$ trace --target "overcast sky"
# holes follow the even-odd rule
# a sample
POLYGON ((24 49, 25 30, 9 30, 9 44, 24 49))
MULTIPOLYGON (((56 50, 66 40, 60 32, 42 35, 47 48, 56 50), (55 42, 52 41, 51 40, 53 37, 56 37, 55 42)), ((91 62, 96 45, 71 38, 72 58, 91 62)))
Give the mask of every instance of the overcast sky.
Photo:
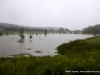
POLYGON ((39 27, 62 27, 74 30, 77 29, 83 29, 83 28, 88 26, 91 25, 100 24, 100 0, 0 0, 0 22, 6 23, 10 23, 20 25, 26 26, 39 27))

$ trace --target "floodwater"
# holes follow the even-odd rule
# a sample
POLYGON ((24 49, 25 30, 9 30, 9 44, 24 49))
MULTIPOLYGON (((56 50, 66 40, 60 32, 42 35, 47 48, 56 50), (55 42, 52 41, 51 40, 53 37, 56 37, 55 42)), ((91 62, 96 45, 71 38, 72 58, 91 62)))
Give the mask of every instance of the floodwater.
POLYGON ((92 37, 92 35, 75 34, 48 34, 45 36, 44 34, 38 35, 36 36, 35 34, 31 36, 33 37, 30 41, 29 36, 30 35, 25 34, 24 42, 16 42, 20 39, 19 35, 6 35, 0 36, 0 57, 7 57, 11 55, 14 55, 24 53, 28 53, 34 56, 40 56, 49 55, 51 56, 56 55, 57 49, 56 51, 57 46, 61 45, 62 43, 66 43, 73 40, 80 39, 84 39, 90 37, 92 37), (38 51, 36 50, 41 51, 41 53, 37 53, 34 51, 38 51), (28 50, 29 49, 31 50, 28 50))

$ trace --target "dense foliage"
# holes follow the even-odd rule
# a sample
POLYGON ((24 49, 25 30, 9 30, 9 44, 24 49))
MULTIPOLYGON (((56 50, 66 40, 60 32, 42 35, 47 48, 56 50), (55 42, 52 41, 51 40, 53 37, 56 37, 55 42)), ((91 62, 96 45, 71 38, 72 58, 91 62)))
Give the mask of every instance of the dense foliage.
MULTIPOLYGON (((89 39, 93 39, 92 40, 98 37, 93 37, 93 38, 89 38, 85 40, 79 40, 71 41, 68 43, 64 43, 57 47, 58 53, 64 55, 62 54, 70 53, 83 52, 87 51, 85 52, 89 51, 88 52, 96 50, 98 50, 96 51, 100 50, 100 44, 97 45, 94 43, 89 44, 91 43, 87 41, 91 40, 89 39)), ((100 37, 99 38, 100 40, 100 37)))
MULTIPOLYGON (((79 47, 82 45, 85 45, 87 44, 81 40, 74 40, 76 41, 72 41, 68 43, 64 43, 57 47, 58 53, 61 54, 67 54, 65 53, 70 52, 71 54, 72 51, 76 52, 80 50, 80 49, 83 50, 83 49, 79 47), (81 45, 80 45, 80 44, 81 44, 81 45)), ((84 46, 82 46, 82 47, 83 47, 84 46)))
POLYGON ((97 24, 97 25, 86 27, 88 28, 85 28, 82 30, 83 34, 94 34, 95 35, 100 34, 100 24, 97 24))
MULTIPOLYGON (((35 57, 29 56, 31 57, 25 57, 23 56, 11 58, 12 59, 2 58, 0 60, 0 75, 78 75, 74 73, 67 73, 64 71, 80 71, 84 70, 82 71, 94 70, 92 71, 98 70, 96 71, 100 70, 100 63, 99 65, 100 61, 99 60, 100 56, 99 56, 95 54, 99 54, 100 52, 98 53, 92 53, 88 54, 90 53, 85 54, 87 53, 76 54, 78 53, 69 55, 68 56, 60 55, 52 57, 48 56, 42 57, 35 57)), ((85 74, 83 75, 95 75, 95 72, 94 74, 87 73, 85 74)))
POLYGON ((0 36, 2 36, 3 35, 1 30, 0 32, 0 36))
MULTIPOLYGON (((71 31, 70 30, 66 28, 66 29, 58 27, 32 27, 24 26, 23 25, 24 31, 29 32, 40 32, 44 33, 46 29, 46 32, 53 33, 63 33, 71 31), (62 30, 63 30, 63 31, 62 32, 62 30)), ((18 32, 19 30, 22 26, 13 24, 4 23, 0 23, 0 29, 3 29, 5 31, 9 31, 18 32)))

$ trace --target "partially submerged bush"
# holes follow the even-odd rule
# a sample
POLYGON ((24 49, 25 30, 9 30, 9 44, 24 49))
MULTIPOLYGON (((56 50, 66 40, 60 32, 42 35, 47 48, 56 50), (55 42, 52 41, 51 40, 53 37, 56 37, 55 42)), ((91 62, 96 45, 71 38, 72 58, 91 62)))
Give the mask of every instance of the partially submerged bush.
POLYGON ((1 30, 0 32, 0 36, 4 35, 3 34, 1 30))
POLYGON ((31 50, 31 48, 27 48, 24 50, 31 50))
POLYGON ((34 52, 36 53, 40 53, 42 52, 38 50, 36 51, 34 52))
POLYGON ((24 39, 21 39, 16 42, 24 42, 24 39))

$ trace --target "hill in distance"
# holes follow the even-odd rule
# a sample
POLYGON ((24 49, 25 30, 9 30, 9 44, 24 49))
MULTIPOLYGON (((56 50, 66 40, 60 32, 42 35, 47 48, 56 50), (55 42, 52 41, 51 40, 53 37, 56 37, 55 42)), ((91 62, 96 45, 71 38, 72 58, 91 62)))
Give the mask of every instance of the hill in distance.
POLYGON ((47 29, 48 30, 52 28, 52 29, 57 30, 60 28, 63 28, 61 27, 32 27, 19 25, 13 24, 4 23, 0 23, 0 27, 3 26, 4 28, 11 27, 16 27, 21 28, 21 27, 25 28, 34 29, 47 29))

